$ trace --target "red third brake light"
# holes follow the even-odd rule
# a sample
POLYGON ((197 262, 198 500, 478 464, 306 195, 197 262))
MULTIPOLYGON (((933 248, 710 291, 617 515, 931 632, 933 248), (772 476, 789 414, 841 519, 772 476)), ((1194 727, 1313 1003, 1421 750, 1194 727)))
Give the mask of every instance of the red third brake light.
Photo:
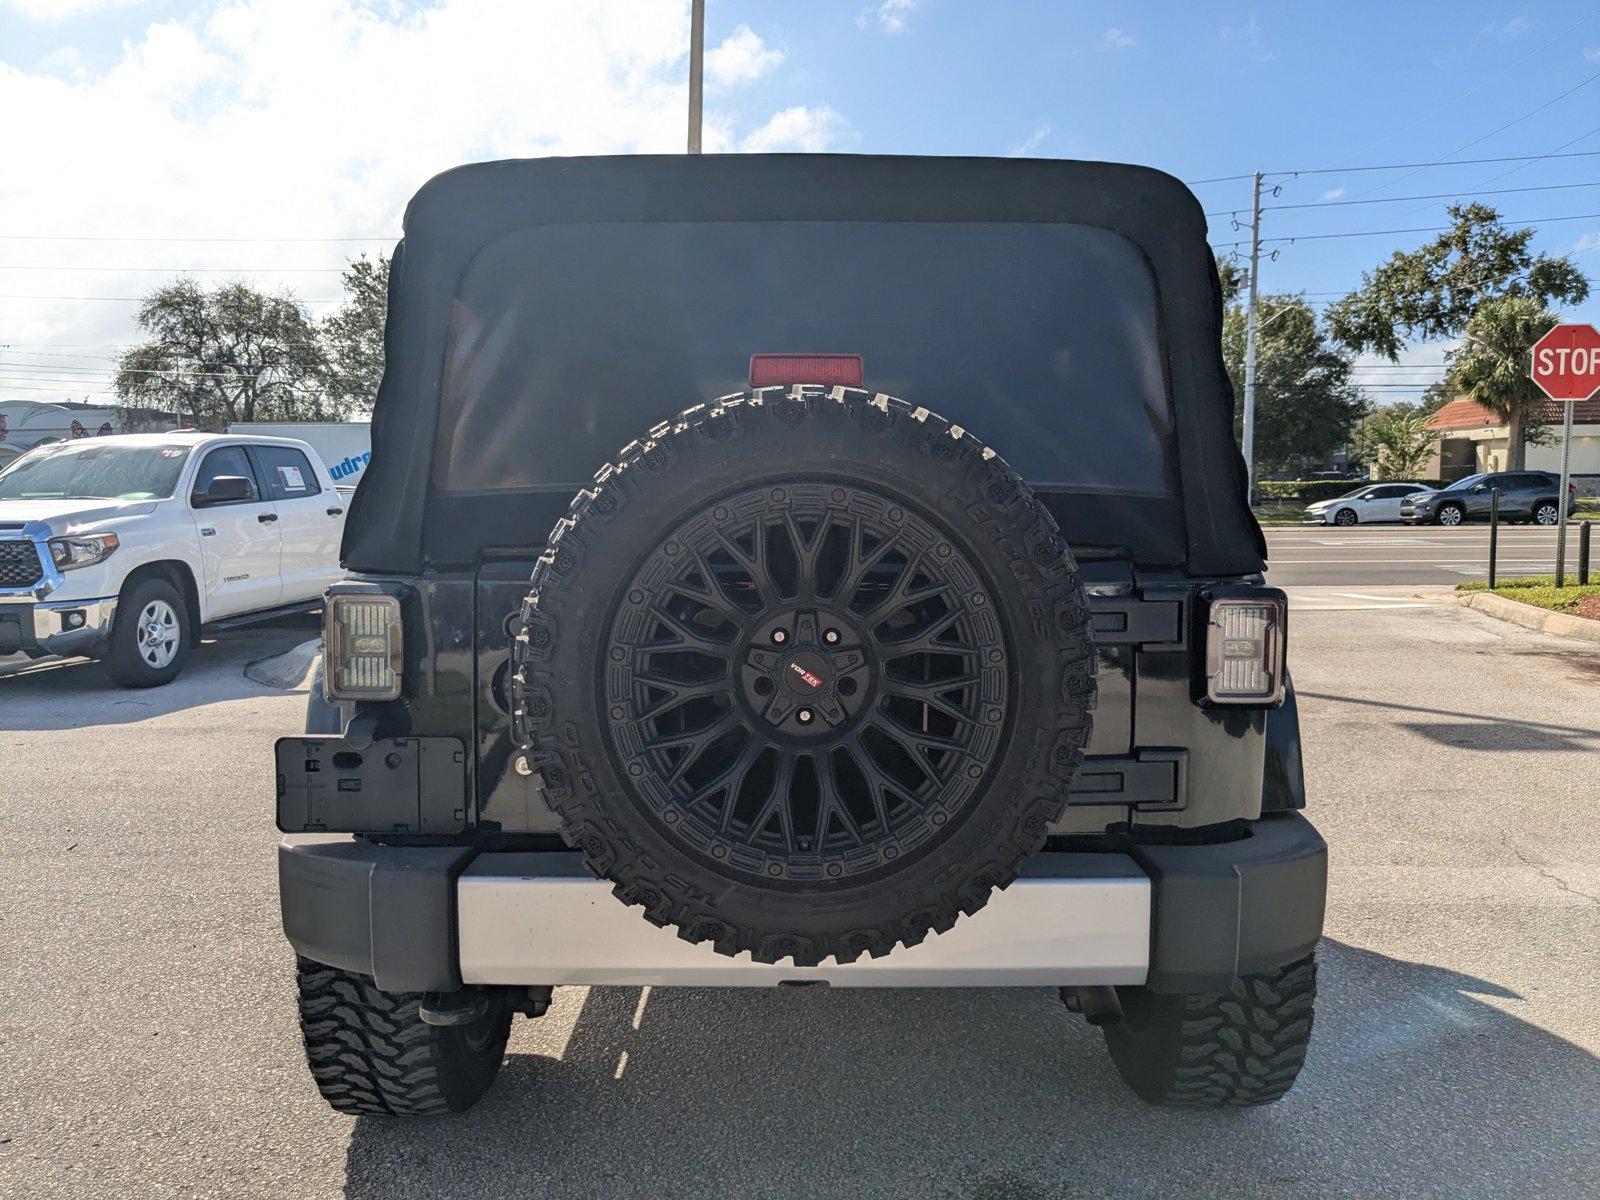
POLYGON ((752 388, 758 388, 796 384, 812 384, 859 387, 863 386, 864 371, 862 355, 854 354, 754 354, 749 362, 749 383, 752 388))

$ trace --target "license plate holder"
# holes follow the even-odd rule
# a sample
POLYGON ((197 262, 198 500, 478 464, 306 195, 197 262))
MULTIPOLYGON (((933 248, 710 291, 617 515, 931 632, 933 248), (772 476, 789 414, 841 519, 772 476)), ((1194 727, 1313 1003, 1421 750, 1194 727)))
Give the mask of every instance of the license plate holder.
POLYGON ((339 736, 282 737, 275 744, 278 830, 287 833, 316 832, 450 834, 466 828, 465 750, 461 739, 446 737, 379 738, 363 749, 355 749, 339 736))

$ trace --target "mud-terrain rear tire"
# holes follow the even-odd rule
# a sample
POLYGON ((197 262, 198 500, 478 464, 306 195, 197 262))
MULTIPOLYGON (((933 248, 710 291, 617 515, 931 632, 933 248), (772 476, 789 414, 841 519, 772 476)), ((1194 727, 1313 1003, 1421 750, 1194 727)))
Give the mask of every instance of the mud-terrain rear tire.
POLYGON ((805 965, 883 955, 977 911, 1043 844, 1088 740, 1095 678, 1086 596, 1054 520, 1005 462, 959 427, 902 401, 853 389, 792 388, 731 396, 691 409, 628 446, 577 495, 536 565, 515 646, 513 720, 569 842, 624 903, 643 906, 645 918, 723 953, 805 965))
POLYGON ((442 1115, 462 1112, 479 1101, 500 1070, 512 1016, 510 1009, 495 1001, 480 1020, 463 1026, 439 1027, 422 1022, 419 1012, 423 993, 390 993, 379 990, 370 977, 300 959, 297 963, 300 1019, 309 1069, 324 1099, 337 1111, 360 1115, 442 1115))
POLYGON ((189 610, 177 588, 165 578, 149 577, 138 581, 119 598, 104 662, 108 675, 117 684, 128 689, 162 686, 176 678, 186 664, 191 637, 189 610))
POLYGON ((1245 1107, 1271 1103, 1290 1091, 1303 1065, 1312 1029, 1316 976, 1314 953, 1270 972, 1239 977, 1227 995, 1156 994, 1143 988, 1118 988, 1124 1019, 1104 1027, 1108 1050, 1122 1078, 1140 1098, 1154 1105, 1177 1107, 1245 1107))

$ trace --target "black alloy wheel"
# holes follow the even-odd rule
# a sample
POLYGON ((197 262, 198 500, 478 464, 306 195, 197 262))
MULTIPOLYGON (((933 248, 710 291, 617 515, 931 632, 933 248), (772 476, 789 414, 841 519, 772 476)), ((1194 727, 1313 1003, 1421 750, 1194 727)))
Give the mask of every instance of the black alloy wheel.
POLYGON ((752 489, 726 498, 680 526, 634 575, 611 626, 608 656, 614 665, 607 740, 631 777, 654 782, 648 798, 655 816, 684 847, 721 865, 768 880, 800 882, 868 875, 932 839, 946 822, 960 817, 994 758, 1007 710, 1008 653, 991 594, 966 556, 925 518, 866 488, 801 483, 752 489))

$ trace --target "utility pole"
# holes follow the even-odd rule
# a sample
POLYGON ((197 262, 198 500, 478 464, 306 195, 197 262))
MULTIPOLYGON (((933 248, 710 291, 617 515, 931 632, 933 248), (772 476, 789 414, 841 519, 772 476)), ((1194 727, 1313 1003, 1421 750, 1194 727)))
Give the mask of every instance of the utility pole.
POLYGON ((704 0, 692 0, 689 93, 689 105, 687 153, 699 155, 702 151, 702 93, 704 44, 704 23, 705 7, 704 0))
POLYGON ((1243 455, 1247 470, 1247 503, 1253 505, 1255 500, 1254 436, 1256 392, 1258 280, 1260 255, 1260 232, 1263 173, 1255 172, 1253 180, 1253 193, 1248 290, 1246 343, 1244 374, 1243 455))

